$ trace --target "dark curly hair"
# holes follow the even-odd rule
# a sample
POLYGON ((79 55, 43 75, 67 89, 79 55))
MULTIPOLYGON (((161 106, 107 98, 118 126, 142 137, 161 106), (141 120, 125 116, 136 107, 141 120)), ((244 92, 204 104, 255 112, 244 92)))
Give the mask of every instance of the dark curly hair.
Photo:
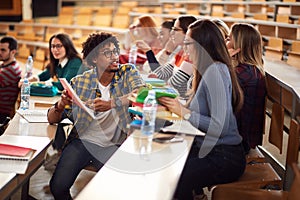
POLYGON ((86 41, 82 43, 82 48, 83 60, 84 58, 89 66, 94 66, 93 59, 98 56, 99 52, 99 49, 104 47, 106 45, 112 43, 116 46, 115 47, 119 49, 119 42, 117 38, 113 34, 105 32, 96 32, 98 33, 93 33, 89 35, 86 41))

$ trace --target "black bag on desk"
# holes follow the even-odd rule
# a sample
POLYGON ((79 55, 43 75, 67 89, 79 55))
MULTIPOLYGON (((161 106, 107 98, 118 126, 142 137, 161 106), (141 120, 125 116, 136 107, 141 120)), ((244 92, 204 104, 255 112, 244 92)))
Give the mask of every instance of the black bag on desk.
POLYGON ((58 88, 55 86, 48 86, 44 84, 40 83, 33 83, 31 84, 30 85, 30 95, 35 96, 40 96, 51 97, 56 96, 58 92, 58 88))

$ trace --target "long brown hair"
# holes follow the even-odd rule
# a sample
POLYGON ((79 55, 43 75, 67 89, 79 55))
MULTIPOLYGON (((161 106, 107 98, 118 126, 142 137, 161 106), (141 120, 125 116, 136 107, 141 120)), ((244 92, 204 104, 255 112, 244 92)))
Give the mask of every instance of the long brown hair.
POLYGON ((238 82, 236 74, 232 65, 230 56, 226 47, 225 41, 223 36, 220 30, 215 23, 209 20, 205 19, 201 19, 193 23, 189 26, 190 34, 191 38, 196 42, 197 42, 200 47, 198 50, 198 59, 194 63, 197 68, 196 72, 194 73, 194 77, 192 87, 192 91, 196 91, 198 87, 200 81, 202 77, 201 76, 208 67, 215 62, 220 62, 225 64, 228 68, 231 77, 232 87, 232 104, 234 112, 236 112, 242 107, 243 101, 243 94, 238 82))
POLYGON ((258 68, 263 75, 264 71, 262 55, 262 40, 261 35, 258 30, 255 29, 251 24, 241 23, 235 23, 231 28, 231 33, 233 41, 234 46, 234 50, 240 48, 240 52, 235 55, 234 60, 234 65, 236 66, 239 64, 246 64, 254 66, 258 68))

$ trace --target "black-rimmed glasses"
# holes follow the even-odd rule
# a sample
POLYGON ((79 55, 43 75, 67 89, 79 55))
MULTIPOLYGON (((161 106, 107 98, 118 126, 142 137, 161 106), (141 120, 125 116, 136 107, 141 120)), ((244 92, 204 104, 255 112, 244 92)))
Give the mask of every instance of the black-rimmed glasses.
POLYGON ((60 49, 64 46, 61 44, 51 44, 51 46, 50 46, 52 49, 57 48, 55 49, 60 49))
POLYGON ((105 52, 101 52, 99 53, 104 54, 104 55, 106 58, 110 58, 113 56, 111 55, 119 56, 120 52, 121 51, 117 48, 115 48, 111 51, 109 50, 103 51, 105 52))
POLYGON ((195 43, 195 42, 184 41, 183 44, 185 47, 186 47, 195 43))

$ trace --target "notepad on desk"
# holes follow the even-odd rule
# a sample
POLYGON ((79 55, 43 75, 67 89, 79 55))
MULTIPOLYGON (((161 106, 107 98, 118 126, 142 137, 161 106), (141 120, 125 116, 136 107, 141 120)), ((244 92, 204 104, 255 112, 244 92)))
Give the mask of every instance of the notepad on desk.
POLYGON ((160 130, 163 132, 172 132, 185 134, 190 135, 201 136, 205 136, 205 133, 204 133, 192 125, 189 121, 185 120, 174 120, 172 125, 168 126, 165 127, 160 130))
POLYGON ((45 109, 46 110, 41 110, 31 109, 25 110, 20 109, 16 111, 18 112, 17 113, 21 115, 24 119, 30 123, 48 123, 47 114, 48 111, 45 109))
POLYGON ((0 172, 14 173, 23 174, 25 173, 28 167, 29 162, 35 150, 25 147, 17 146, 9 144, 0 144, 0 172))

